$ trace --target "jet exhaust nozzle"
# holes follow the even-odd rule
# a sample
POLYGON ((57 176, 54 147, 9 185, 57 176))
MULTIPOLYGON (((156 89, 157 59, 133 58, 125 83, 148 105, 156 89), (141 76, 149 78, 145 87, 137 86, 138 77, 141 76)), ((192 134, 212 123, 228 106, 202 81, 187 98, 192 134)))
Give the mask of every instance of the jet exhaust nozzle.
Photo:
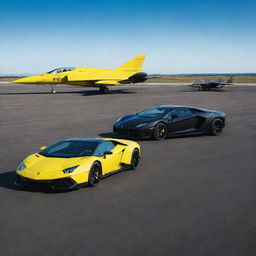
POLYGON ((148 79, 147 77, 147 73, 142 72, 138 72, 140 73, 137 73, 131 76, 131 78, 130 76, 128 80, 132 83, 136 83, 143 82, 148 79))

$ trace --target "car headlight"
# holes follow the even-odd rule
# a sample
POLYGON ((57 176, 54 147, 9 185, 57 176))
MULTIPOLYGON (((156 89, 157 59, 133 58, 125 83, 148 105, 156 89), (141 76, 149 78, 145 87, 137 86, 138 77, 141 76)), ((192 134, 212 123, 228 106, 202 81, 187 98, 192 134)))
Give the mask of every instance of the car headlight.
POLYGON ((78 166, 74 166, 69 168, 64 169, 63 172, 64 174, 71 173, 80 165, 76 165, 78 166))
POLYGON ((19 165, 18 170, 20 170, 21 171, 25 169, 26 167, 24 163, 24 161, 19 165))
POLYGON ((142 123, 144 124, 140 124, 135 127, 138 128, 139 128, 148 124, 149 123, 142 123))

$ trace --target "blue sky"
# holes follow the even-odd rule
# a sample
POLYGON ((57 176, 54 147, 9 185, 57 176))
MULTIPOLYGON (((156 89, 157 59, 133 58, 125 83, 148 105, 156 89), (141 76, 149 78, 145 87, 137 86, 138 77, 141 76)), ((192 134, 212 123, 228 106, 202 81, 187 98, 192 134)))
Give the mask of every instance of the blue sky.
POLYGON ((191 73, 214 72, 256 72, 256 1, 248 0, 178 0, 174 1, 168 0, 77 0, 68 1, 38 0, 0 0, 0 73, 29 73, 33 74, 46 72, 56 67, 72 66, 108 68, 114 68, 138 54, 148 54, 143 69, 149 73, 191 73))

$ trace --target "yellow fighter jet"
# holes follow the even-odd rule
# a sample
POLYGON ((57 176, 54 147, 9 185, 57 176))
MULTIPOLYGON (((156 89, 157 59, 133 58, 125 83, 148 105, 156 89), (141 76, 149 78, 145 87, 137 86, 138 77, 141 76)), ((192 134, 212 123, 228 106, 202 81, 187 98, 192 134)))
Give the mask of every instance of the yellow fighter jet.
POLYGON ((139 55, 122 65, 115 69, 108 69, 86 68, 78 68, 70 67, 58 68, 43 74, 23 78, 13 81, 13 83, 30 84, 51 84, 52 88, 51 93, 56 93, 55 84, 66 84, 78 86, 99 87, 100 92, 109 92, 107 86, 116 86, 116 85, 133 83, 144 82, 147 78, 147 74, 142 71, 142 65, 145 59, 145 55, 139 55))

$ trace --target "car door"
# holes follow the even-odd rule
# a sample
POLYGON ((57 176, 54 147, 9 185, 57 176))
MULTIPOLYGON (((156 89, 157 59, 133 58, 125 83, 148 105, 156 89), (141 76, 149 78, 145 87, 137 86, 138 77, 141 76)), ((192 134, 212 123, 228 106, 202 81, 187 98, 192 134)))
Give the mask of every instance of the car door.
POLYGON ((169 114, 169 123, 168 128, 169 134, 177 134, 193 132, 195 129, 197 118, 193 111, 188 108, 179 108, 172 110, 169 114))
POLYGON ((102 174, 104 175, 110 172, 116 171, 116 170, 120 169, 120 164, 122 156, 124 150, 124 146, 117 144, 112 143, 114 142, 108 141, 104 141, 99 145, 95 152, 95 155, 101 158, 100 160, 102 165, 102 174), (111 154, 103 154, 106 152, 111 152, 111 154))

